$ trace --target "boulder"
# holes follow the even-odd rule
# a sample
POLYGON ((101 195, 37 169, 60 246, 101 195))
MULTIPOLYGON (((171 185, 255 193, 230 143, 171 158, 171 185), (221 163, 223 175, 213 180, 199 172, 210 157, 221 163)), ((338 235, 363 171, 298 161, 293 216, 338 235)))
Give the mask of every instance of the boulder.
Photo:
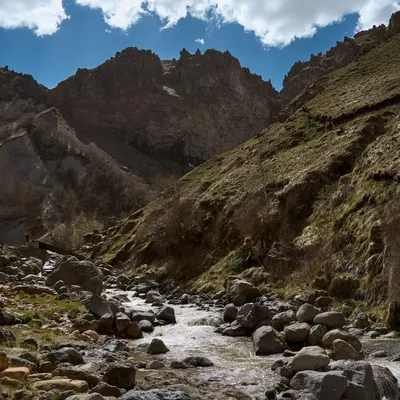
POLYGON ((374 380, 376 384, 378 392, 378 399, 400 399, 400 390, 397 378, 393 374, 388 368, 381 366, 373 365, 372 367, 374 380))
POLYGON ((286 340, 293 342, 302 342, 306 340, 310 331, 311 327, 309 324, 305 323, 292 323, 294 324, 287 325, 284 329, 286 340))
POLYGON ((348 400, 379 400, 384 397, 379 395, 379 390, 375 382, 374 377, 373 370, 370 364, 364 361, 335 361, 330 363, 328 369, 334 371, 343 371, 348 380, 347 390, 344 397, 348 400))
POLYGON ((347 342, 341 339, 336 339, 333 343, 333 358, 336 360, 359 360, 362 358, 360 354, 347 342))
POLYGON ((112 400, 116 399, 113 397, 104 398, 101 394, 95 393, 91 393, 93 394, 87 394, 73 395, 66 398, 66 400, 112 400))
POLYGON ((9 378, 18 381, 22 381, 26 380, 30 373, 29 369, 25 367, 11 367, 6 369, 0 373, 0 380, 3 378, 9 378))
POLYGON ((27 359, 19 357, 11 356, 8 359, 9 366, 12 367, 25 367, 29 369, 33 373, 37 371, 37 364, 27 359))
POLYGON ((223 318, 224 322, 229 323, 235 321, 238 313, 238 309, 233 304, 229 304, 225 306, 223 313, 223 318))
POLYGON ((96 326, 96 324, 85 319, 77 319, 73 324, 71 330, 74 331, 76 330, 82 333, 89 330, 95 330, 96 326))
POLYGON ((343 372, 339 371, 320 372, 314 371, 303 371, 297 372, 290 382, 290 387, 295 390, 310 392, 317 397, 318 400, 339 400, 346 391, 348 381, 343 372))
POLYGON ((285 328, 284 327, 292 322, 296 321, 296 315, 294 311, 292 310, 287 310, 289 311, 282 312, 277 314, 273 317, 271 322, 271 326, 275 328, 276 330, 281 331, 285 328))
POLYGON ((165 364, 162 361, 158 360, 153 360, 146 364, 146 369, 160 369, 165 368, 165 364))
POLYGON ((307 345, 310 346, 317 346, 321 345, 322 341, 322 339, 324 336, 328 331, 327 327, 324 325, 319 324, 311 327, 307 340, 307 345))
POLYGON ((237 279, 233 280, 228 290, 229 296, 232 299, 236 297, 237 296, 241 296, 245 298, 245 300, 250 301, 256 299, 256 298, 261 296, 261 293, 258 288, 257 288, 253 285, 247 281, 243 280, 242 280, 237 279))
POLYGON ((345 331, 340 330, 338 329, 334 329, 334 330, 327 332, 322 339, 321 343, 323 348, 324 347, 333 347, 333 343, 336 339, 340 339, 345 341, 351 345, 357 352, 361 352, 362 346, 360 340, 355 336, 345 331))
POLYGON ((141 329, 139 325, 136 321, 132 322, 129 322, 129 323, 126 328, 124 333, 127 338, 132 339, 137 339, 143 337, 143 334, 141 329))
POLYGON ((313 322, 315 317, 320 313, 320 310, 311 304, 306 303, 302 305, 301 305, 299 309, 296 314, 297 321, 300 322, 304 322, 311 323, 313 322))
POLYGON ((58 350, 51 352, 47 354, 48 359, 53 365, 57 365, 61 363, 69 363, 75 365, 84 364, 84 363, 83 357, 80 352, 73 348, 69 347, 65 347, 58 350))
POLYGON ((52 379, 48 380, 35 382, 34 381, 33 386, 36 390, 40 391, 40 390, 48 392, 54 390, 61 392, 68 391, 70 390, 76 393, 83 393, 88 391, 89 387, 87 382, 79 380, 63 379, 52 379))
POLYGON ((253 329, 257 327, 261 323, 267 320, 271 317, 271 313, 268 307, 260 304, 247 303, 240 308, 237 314, 236 321, 242 326, 246 328, 253 329))
POLYGON ((267 355, 281 353, 285 350, 285 344, 283 339, 275 329, 270 326, 264 326, 257 329, 254 333, 252 337, 253 345, 256 355, 267 355))
POLYGON ((163 306, 158 312, 156 315, 157 319, 160 320, 164 321, 167 323, 171 324, 175 324, 176 323, 175 312, 173 308, 169 306, 163 306))
POLYGON ((290 363, 290 366, 293 372, 297 372, 307 370, 317 370, 321 369, 329 364, 330 358, 325 351, 321 348, 317 346, 309 346, 302 349, 294 356, 290 363))
POLYGON ((146 320, 141 320, 138 325, 141 330, 141 331, 146 332, 148 333, 153 331, 154 330, 154 326, 153 325, 150 321, 146 320))
POLYGON ((333 311, 329 311, 331 312, 326 312, 318 314, 314 319, 314 324, 321 324, 325 325, 329 328, 331 329, 338 328, 342 328, 346 323, 345 317, 341 313, 333 311))
POLYGON ((150 354, 160 354, 167 353, 169 350, 162 340, 160 339, 154 338, 150 344, 147 351, 150 354))
POLYGON ((131 320, 130 319, 126 314, 120 312, 115 315, 115 322, 116 328, 118 333, 121 333, 125 331, 129 324, 131 324, 131 320))
POLYGON ((156 317, 154 313, 150 311, 147 312, 143 311, 133 310, 135 311, 131 311, 128 315, 130 316, 131 321, 135 322, 139 322, 138 323, 143 320, 146 320, 152 323, 154 323, 156 317))
POLYGON ((96 393, 100 394, 104 396, 110 396, 118 398, 120 397, 122 393, 120 389, 118 387, 110 385, 105 382, 99 382, 91 391, 91 393, 96 393))
POLYGON ((103 346, 103 349, 112 353, 114 353, 122 351, 128 352, 129 351, 129 347, 124 343, 120 340, 110 339, 112 340, 108 340, 103 346))
POLYGON ((164 298, 158 291, 154 290, 150 290, 146 295, 146 301, 144 302, 152 304, 155 303, 160 304, 164 303, 165 299, 164 298))
POLYGON ((56 295, 57 293, 55 290, 49 287, 41 285, 29 284, 31 285, 19 285, 14 287, 13 290, 17 292, 22 292, 33 295, 40 295, 44 294, 51 295, 56 295))
POLYGON ((128 390, 133 389, 135 385, 136 369, 134 366, 120 365, 116 365, 109 368, 103 377, 103 381, 110 385, 115 386, 119 388, 128 390))
POLYGON ((56 263, 54 270, 47 278, 47 284, 51 286, 55 284, 57 281, 62 280, 67 286, 78 285, 84 290, 91 292, 96 295, 100 295, 103 289, 102 279, 102 275, 99 269, 91 262, 86 260, 80 261, 74 257, 68 257, 70 258, 65 258, 56 263))
POLYGON ((221 326, 222 331, 222 335, 227 336, 235 337, 248 336, 249 332, 249 330, 235 322, 227 326, 221 326))
POLYGON ((90 312, 94 315, 98 317, 101 317, 106 314, 114 314, 117 312, 110 304, 107 300, 97 295, 92 295, 89 302, 86 307, 87 307, 90 312))
POLYGON ((115 322, 114 315, 110 313, 107 313, 102 316, 99 321, 99 326, 107 331, 111 331, 113 330, 115 326, 115 322))

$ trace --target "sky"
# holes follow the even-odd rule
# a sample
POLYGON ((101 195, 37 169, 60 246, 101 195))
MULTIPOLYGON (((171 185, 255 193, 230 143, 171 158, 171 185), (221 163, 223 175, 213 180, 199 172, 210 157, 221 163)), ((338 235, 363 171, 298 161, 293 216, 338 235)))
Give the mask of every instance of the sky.
POLYGON ((270 79, 275 87, 280 91, 283 78, 296 61, 309 59, 311 54, 327 51, 345 36, 353 36, 355 32, 383 23, 387 24, 391 14, 400 9, 400 0, 146 0, 0 0, 0 66, 8 65, 10 69, 33 75, 38 82, 51 89, 61 81, 76 73, 77 68, 93 68, 113 56, 118 51, 130 46, 152 50, 162 59, 178 58, 183 47, 192 53, 199 49, 203 52, 209 48, 230 52, 246 67, 266 80, 270 79))

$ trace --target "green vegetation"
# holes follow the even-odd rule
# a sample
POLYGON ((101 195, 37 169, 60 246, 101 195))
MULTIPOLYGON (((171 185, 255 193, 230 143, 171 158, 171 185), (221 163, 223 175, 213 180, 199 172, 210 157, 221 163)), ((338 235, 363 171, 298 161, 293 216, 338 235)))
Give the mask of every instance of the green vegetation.
POLYGON ((365 265, 371 256, 385 257, 381 248, 377 253, 371 250, 369 232, 375 221, 389 218, 385 210, 398 196, 397 188, 400 174, 400 150, 398 143, 400 84, 400 34, 388 40, 353 63, 319 81, 317 94, 284 123, 276 123, 239 147, 208 161, 185 176, 158 199, 111 231, 100 252, 103 261, 114 262, 123 261, 137 273, 156 272, 174 277, 194 288, 216 292, 222 289, 225 276, 249 273, 250 278, 256 277, 261 285, 265 285, 288 294, 305 287, 316 287, 317 283, 326 282, 326 290, 335 276, 343 280, 351 279, 353 290, 343 295, 361 297, 369 303, 385 303, 387 296, 388 272, 378 268, 372 276, 365 265))

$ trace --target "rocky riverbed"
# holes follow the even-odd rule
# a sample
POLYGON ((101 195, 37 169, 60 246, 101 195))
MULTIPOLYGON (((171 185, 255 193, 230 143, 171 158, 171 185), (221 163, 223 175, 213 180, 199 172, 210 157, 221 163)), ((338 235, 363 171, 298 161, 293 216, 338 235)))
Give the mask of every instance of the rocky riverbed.
POLYGON ((0 258, 0 382, 3 397, 11 399, 86 400, 116 399, 129 400, 271 399, 348 400, 399 399, 400 391, 396 377, 400 377, 400 344, 396 333, 387 331, 375 315, 366 313, 348 315, 338 311, 336 301, 320 290, 286 300, 272 292, 263 293, 239 276, 227 279, 225 291, 214 296, 198 293, 184 293, 175 283, 157 280, 153 277, 130 277, 115 273, 111 267, 54 254, 42 253, 25 247, 17 249, 3 249, 0 258))

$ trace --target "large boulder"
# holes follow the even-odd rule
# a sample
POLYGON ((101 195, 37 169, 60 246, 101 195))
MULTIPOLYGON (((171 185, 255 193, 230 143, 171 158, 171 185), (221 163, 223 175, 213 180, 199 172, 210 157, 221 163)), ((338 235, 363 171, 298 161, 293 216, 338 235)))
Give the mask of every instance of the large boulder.
POLYGON ((268 320, 271 316, 271 313, 268 307, 260 304, 247 303, 240 308, 237 315, 236 319, 239 324, 244 327, 252 329, 257 327, 261 323, 268 320))
POLYGON ((120 312, 116 314, 115 318, 115 322, 116 328, 118 333, 121 333, 125 331, 129 324, 131 324, 131 320, 130 319, 126 314, 120 312))
POLYGON ((80 261, 74 257, 71 257, 66 259, 62 259, 60 262, 56 263, 54 271, 47 277, 47 284, 51 286, 55 284, 57 281, 62 280, 67 285, 78 285, 84 290, 89 291, 99 296, 103 290, 102 275, 99 269, 90 261, 80 261))
MULTIPOLYGON (((381 400, 384 396, 380 396, 378 387, 374 379, 373 369, 370 364, 364 361, 345 361, 344 360, 331 362, 328 367, 331 371, 343 371, 347 378, 348 382, 345 397, 348 400, 381 400)), ((389 398, 397 398, 395 397, 386 397, 389 398)))
POLYGON ((321 348, 317 346, 308 346, 310 347, 305 347, 296 354, 291 361, 290 365, 293 372, 297 372, 307 370, 317 370, 321 369, 329 364, 330 358, 325 351, 321 348))
POLYGON ((378 399, 394 399, 398 400, 400 397, 400 390, 399 386, 398 381, 391 371, 387 368, 382 366, 372 365, 374 380, 376 384, 379 395, 378 399))
POLYGON ((333 343, 333 358, 336 360, 359 360, 362 358, 360 354, 347 342, 341 339, 336 339, 333 343))
POLYGON ((254 333, 252 337, 253 345, 256 355, 268 355, 273 354, 282 353, 286 347, 284 341, 277 331, 273 327, 269 326, 264 326, 257 329, 254 333))
POLYGON ((65 347, 55 351, 53 351, 47 354, 48 359, 52 364, 57 365, 61 363, 69 363, 75 365, 85 364, 84 363, 83 357, 81 353, 75 349, 70 347, 65 347))
POLYGON ((134 388, 135 386, 136 369, 134 366, 120 365, 116 365, 109 368, 103 377, 104 382, 108 383, 110 385, 115 386, 121 389, 129 390, 134 388))
POLYGON ((251 301, 261 296, 261 291, 249 282, 244 280, 236 279, 231 282, 230 288, 229 286, 228 291, 229 297, 233 300, 238 296, 245 299, 247 301, 251 301))
POLYGON ((139 322, 138 323, 143 320, 146 320, 152 323, 154 323, 156 317, 154 313, 151 311, 146 311, 134 310, 127 314, 130 316, 131 321, 135 322, 139 322))
POLYGON ((154 290, 149 290, 151 291, 147 292, 146 299, 145 303, 155 303, 160 304, 164 303, 165 299, 164 298, 158 291, 154 290))
POLYGON ((109 302, 105 299, 95 294, 93 294, 90 299, 86 304, 87 309, 94 315, 98 317, 101 317, 106 314, 114 314, 118 312, 116 307, 115 306, 115 305, 109 302))
POLYGON ((154 338, 150 344, 147 352, 150 354, 160 354, 167 353, 169 350, 162 340, 160 339, 154 338))
POLYGON ((305 323, 292 323, 294 324, 287 325, 284 329, 286 340, 293 342, 304 342, 308 336, 308 335, 310 331, 311 327, 309 324, 305 323))
POLYGON ((356 336, 351 334, 348 332, 337 329, 335 329, 326 333, 322 339, 321 343, 323 348, 324 347, 333 347, 333 343, 336 339, 340 339, 348 343, 358 352, 360 352, 362 348, 362 345, 360 341, 356 336))
POLYGON ((337 328, 341 328, 346 324, 346 320, 342 313, 333 311, 329 311, 331 312, 327 312, 321 313, 315 316, 314 320, 314 324, 321 324, 325 325, 329 328, 332 329, 337 328))
POLYGON ((316 396, 318 400, 339 400, 343 395, 346 392, 348 379, 342 371, 316 372, 318 371, 302 371, 297 373, 290 381, 290 388, 297 390, 301 390, 310 392, 316 396))
POLYGON ((320 313, 320 310, 311 304, 306 303, 302 305, 301 306, 297 312, 296 317, 299 323, 300 322, 304 322, 311 323, 313 322, 315 317, 320 313))

